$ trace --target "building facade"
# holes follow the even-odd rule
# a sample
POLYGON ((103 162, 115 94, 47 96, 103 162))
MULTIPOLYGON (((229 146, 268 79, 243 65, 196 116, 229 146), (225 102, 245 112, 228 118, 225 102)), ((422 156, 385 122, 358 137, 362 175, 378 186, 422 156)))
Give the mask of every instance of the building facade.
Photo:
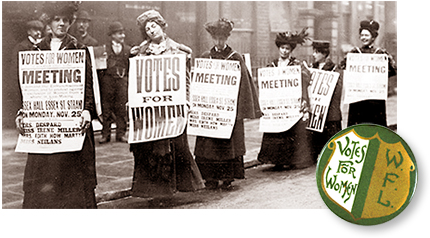
MULTIPOLYGON (((213 21, 221 17, 228 18, 236 24, 228 43, 237 52, 250 54, 253 73, 257 68, 266 66, 272 59, 278 56, 277 49, 274 43, 276 33, 286 31, 298 31, 307 26, 310 39, 325 40, 331 41, 331 57, 336 64, 353 46, 359 45, 358 31, 360 21, 367 19, 374 19, 381 24, 380 34, 376 42, 378 46, 385 48, 396 58, 397 54, 397 3, 393 1, 140 1, 81 1, 79 8, 88 11, 93 19, 88 32, 101 43, 106 43, 108 39, 107 32, 109 23, 116 20, 121 21, 126 29, 126 42, 132 46, 140 44, 142 38, 136 23, 136 17, 148 9, 154 9, 160 12, 168 23, 167 34, 176 41, 187 45, 193 49, 193 56, 197 57, 213 45, 209 35, 204 29, 203 24, 208 21, 213 21)), ((26 21, 36 18, 40 15, 42 8, 41 2, 2 2, 2 65, 3 87, 2 98, 3 127, 12 127, 15 114, 20 105, 17 105, 19 94, 17 86, 17 76, 11 74, 11 60, 12 48, 26 37, 26 33, 23 27, 26 21)), ((311 42, 303 46, 298 46, 294 52, 294 56, 301 60, 311 61, 312 51, 311 42)))

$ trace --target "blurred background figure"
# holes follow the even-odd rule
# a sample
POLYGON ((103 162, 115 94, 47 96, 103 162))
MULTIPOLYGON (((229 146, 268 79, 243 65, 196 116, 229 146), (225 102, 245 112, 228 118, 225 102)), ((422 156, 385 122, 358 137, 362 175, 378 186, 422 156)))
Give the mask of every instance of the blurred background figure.
POLYGON ((106 46, 107 56, 107 67, 100 81, 103 124, 102 137, 99 142, 101 144, 109 142, 111 138, 111 126, 114 120, 116 124, 116 142, 127 142, 125 135, 127 127, 126 112, 126 103, 128 99, 128 75, 130 51, 131 47, 124 43, 125 37, 125 31, 123 26, 120 22, 116 21, 109 25, 108 32, 110 39, 106 46))
POLYGON ((76 27, 75 32, 73 35, 77 38, 78 42, 86 46, 94 46, 98 45, 98 41, 91 36, 89 35, 88 30, 89 27, 91 22, 91 18, 88 12, 84 10, 80 10, 76 15, 76 21, 75 23, 76 27))
POLYGON ((20 88, 19 84, 18 63, 19 51, 27 51, 36 49, 36 45, 42 41, 43 32, 44 26, 42 22, 38 20, 31 20, 26 23, 27 38, 23 40, 15 46, 13 52, 11 60, 12 64, 11 70, 13 74, 14 81, 10 82, 16 87, 12 90, 19 94, 19 98, 14 99, 19 101, 19 106, 14 110, 17 111, 21 108, 22 103, 22 99, 21 90, 17 90, 20 88))

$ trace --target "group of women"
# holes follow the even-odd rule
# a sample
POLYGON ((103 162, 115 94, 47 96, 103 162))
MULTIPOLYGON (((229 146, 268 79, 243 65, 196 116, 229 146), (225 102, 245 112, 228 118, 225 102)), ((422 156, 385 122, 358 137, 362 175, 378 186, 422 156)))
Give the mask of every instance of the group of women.
MULTIPOLYGON (((245 178, 243 157, 245 153, 244 118, 258 118, 262 116, 254 84, 241 55, 226 44, 234 25, 232 21, 222 18, 216 21, 207 23, 204 26, 213 39, 214 45, 209 51, 203 53, 202 58, 240 61, 241 72, 236 119, 231 139, 220 139, 197 136, 194 157, 190 151, 186 133, 174 138, 142 143, 131 144, 130 149, 133 154, 135 163, 132 188, 132 196, 147 197, 151 198, 170 196, 177 191, 195 191, 202 188, 213 189, 231 189, 233 180, 245 178)), ((82 151, 48 154, 29 154, 24 177, 24 197, 23 208, 96 208, 95 191, 96 183, 94 138, 90 120, 96 116, 92 89, 91 66, 87 58, 84 112, 82 118, 82 130, 87 133, 82 151)), ((302 44, 307 37, 306 31, 298 33, 287 32, 278 34, 275 42, 279 49, 279 58, 273 61, 271 66, 278 67, 300 65, 302 69, 302 106, 303 118, 288 131, 280 133, 264 133, 261 150, 257 159, 262 162, 275 164, 275 169, 283 169, 304 168, 312 165, 316 161, 312 148, 313 135, 305 129, 309 108, 309 98, 306 87, 310 84, 310 72, 303 64, 290 54, 298 44, 302 44)), ((167 23, 157 11, 149 10, 137 17, 137 24, 142 34, 143 42, 131 49, 131 55, 145 56, 149 55, 182 54, 190 55, 192 52, 190 48, 171 39, 164 33, 167 23)), ((45 9, 47 22, 52 32, 38 46, 38 50, 57 50, 86 49, 67 33, 73 19, 74 8, 66 7, 61 8, 53 7, 45 9)), ((325 55, 312 67, 333 70, 333 63, 327 59, 327 43, 314 42, 315 55, 325 55)), ((334 133, 340 130, 340 107, 335 105, 332 117, 336 123, 327 123, 327 133, 334 133)), ((18 113, 16 120, 17 128, 22 131, 22 114, 18 113)), ((187 88, 190 83, 190 62, 187 62, 187 88)), ((340 99, 335 99, 333 103, 340 103, 340 99)), ((335 98, 341 96, 335 93, 335 98)))

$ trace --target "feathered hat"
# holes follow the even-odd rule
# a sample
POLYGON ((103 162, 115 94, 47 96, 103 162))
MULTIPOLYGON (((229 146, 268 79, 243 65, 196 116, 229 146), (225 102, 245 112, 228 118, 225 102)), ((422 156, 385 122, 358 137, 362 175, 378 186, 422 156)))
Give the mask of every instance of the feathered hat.
POLYGON ((220 18, 219 20, 212 22, 208 22, 204 24, 204 29, 205 27, 206 31, 212 35, 216 35, 225 36, 227 37, 231 35, 230 34, 234 27, 234 23, 231 21, 225 18, 220 18))
POLYGON ((279 33, 276 35, 275 44, 276 44, 278 48, 282 45, 287 44, 292 45, 294 49, 296 45, 305 43, 305 40, 309 40, 308 35, 309 34, 305 31, 309 28, 308 27, 304 27, 300 33, 299 33, 296 31, 295 33, 287 31, 288 32, 283 32, 279 33))

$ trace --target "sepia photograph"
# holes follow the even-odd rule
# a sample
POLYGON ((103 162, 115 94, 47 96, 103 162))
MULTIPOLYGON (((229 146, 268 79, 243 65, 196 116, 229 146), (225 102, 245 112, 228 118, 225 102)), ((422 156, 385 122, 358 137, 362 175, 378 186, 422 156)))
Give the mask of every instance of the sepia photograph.
MULTIPOLYGON (((410 102, 411 94, 402 93, 398 104, 398 47, 398 14, 403 13, 397 1, 2 1, 2 210, 10 212, 17 209, 49 209, 53 210, 112 209, 126 211, 133 209, 171 210, 222 209, 218 223, 232 219, 240 209, 246 215, 251 209, 290 215, 287 222, 293 222, 296 214, 303 221, 315 213, 320 220, 327 216, 340 224, 347 223, 329 212, 317 185, 317 173, 323 153, 338 133, 352 126, 371 124, 387 128, 396 133, 409 133, 398 120, 398 105, 410 102)), ((338 193, 360 203, 357 188, 359 182, 351 166, 353 180, 343 181, 338 193)), ((411 69, 400 63, 403 82, 411 69)), ((337 173, 347 165, 340 160, 337 173)), ((408 198, 413 198, 415 180, 408 198)))

